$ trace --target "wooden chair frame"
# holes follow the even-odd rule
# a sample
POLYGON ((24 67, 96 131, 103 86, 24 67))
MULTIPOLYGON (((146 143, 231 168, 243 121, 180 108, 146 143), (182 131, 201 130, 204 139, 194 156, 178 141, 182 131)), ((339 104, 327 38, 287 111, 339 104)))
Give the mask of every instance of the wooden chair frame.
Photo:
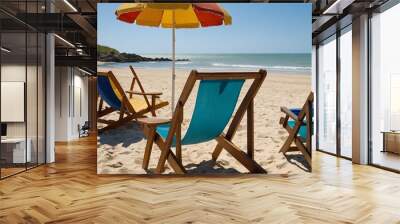
POLYGON ((97 75, 100 76, 107 76, 116 86, 116 91, 122 96, 121 107, 119 110, 120 115, 118 120, 107 120, 100 118, 117 110, 111 107, 105 107, 103 100, 101 97, 98 105, 97 118, 97 122, 107 124, 107 126, 98 130, 99 133, 103 132, 110 129, 117 127, 129 121, 142 117, 147 113, 151 113, 154 118, 156 115, 156 110, 168 105, 168 102, 163 102, 159 104, 156 104, 156 99, 159 98, 162 93, 160 92, 145 92, 143 87, 137 75, 132 66, 129 66, 133 76, 129 91, 124 91, 120 85, 118 81, 112 71, 104 72, 98 72, 97 75), (147 106, 144 110, 136 111, 135 110, 129 101, 134 95, 139 95, 143 96, 147 106), (135 82, 138 86, 140 91, 134 91, 135 82), (148 100, 149 95, 152 99, 148 100), (129 99, 126 94, 126 92, 129 96, 129 99))
POLYGON ((250 79, 254 80, 244 98, 236 111, 229 127, 226 135, 222 134, 216 138, 218 143, 212 155, 212 159, 216 161, 223 148, 243 165, 252 173, 267 173, 254 159, 254 98, 266 77, 267 73, 264 69, 257 72, 204 73, 193 70, 190 74, 175 108, 172 119, 147 118, 138 119, 138 122, 144 124, 145 135, 147 136, 147 141, 143 163, 143 168, 147 170, 153 143, 155 142, 162 151, 158 163, 156 170, 157 174, 162 173, 167 160, 174 171, 178 174, 184 174, 186 171, 182 164, 181 151, 181 127, 183 119, 183 114, 184 106, 195 85, 196 81, 203 80, 217 80, 250 79), (232 140, 245 113, 247 113, 247 153, 243 151, 231 141, 232 140), (156 132, 156 125, 170 123, 170 130, 165 140, 156 132), (176 138, 176 155, 172 152, 171 147, 174 135, 176 138))
POLYGON ((306 101, 298 115, 295 114, 286 107, 281 107, 281 111, 286 115, 280 119, 280 124, 288 131, 289 135, 285 142, 279 151, 284 154, 290 151, 299 151, 304 155, 305 159, 311 168, 312 152, 312 129, 313 121, 312 114, 313 106, 314 94, 312 91, 308 96, 306 101), (307 138, 303 139, 298 135, 301 127, 306 123, 307 131, 307 138), (289 118, 295 121, 295 124, 293 128, 288 125, 289 118), (291 146, 293 142, 295 146, 291 146))

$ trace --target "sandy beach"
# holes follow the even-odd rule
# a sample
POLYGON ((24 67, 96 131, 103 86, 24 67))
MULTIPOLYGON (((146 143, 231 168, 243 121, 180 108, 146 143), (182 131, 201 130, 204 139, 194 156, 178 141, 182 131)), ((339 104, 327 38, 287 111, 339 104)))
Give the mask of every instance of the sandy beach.
MULTIPOLYGON (((280 106, 295 107, 301 107, 311 89, 311 76, 307 74, 291 74, 268 72, 268 75, 255 100, 255 160, 270 174, 293 174, 306 172, 305 161, 299 153, 293 153, 286 157, 278 152, 287 136, 286 131, 279 124, 279 120, 282 115, 280 111, 280 106)), ((146 141, 141 128, 136 122, 132 121, 122 127, 105 132, 98 136, 98 147, 97 158, 98 166, 97 170, 99 174, 146 174, 152 171, 145 171, 141 167, 146 141)), ((245 168, 227 153, 223 151, 216 164, 211 163, 211 155, 217 141, 209 142, 195 145, 183 146, 182 153, 183 164, 189 173, 248 173, 245 168)), ((171 101, 171 69, 142 68, 136 70, 146 91, 163 91, 162 100, 171 101)), ((100 67, 99 71, 112 70, 124 89, 128 90, 131 82, 131 74, 129 68, 112 68, 100 67)), ((196 91, 195 88, 186 105, 184 116, 183 136, 189 123, 194 107, 196 91)), ((243 120, 233 142, 245 150, 246 146, 246 119, 243 120)), ((190 71, 181 69, 176 71, 176 98, 178 98, 190 71)), ((155 168, 161 151, 154 144, 149 168, 155 168)), ((171 117, 171 108, 168 106, 156 112, 158 116, 171 117)), ((242 90, 240 102, 250 83, 246 83, 242 90)), ((117 118, 119 114, 113 113, 104 118, 108 119, 117 118)), ((165 173, 172 173, 171 169, 167 167, 165 173)))

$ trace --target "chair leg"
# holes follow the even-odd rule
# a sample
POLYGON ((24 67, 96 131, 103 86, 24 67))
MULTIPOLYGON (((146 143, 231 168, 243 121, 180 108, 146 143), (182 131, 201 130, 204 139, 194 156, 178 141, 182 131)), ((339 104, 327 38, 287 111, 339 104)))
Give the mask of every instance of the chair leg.
POLYGON ((155 107, 156 103, 156 97, 154 96, 152 96, 151 101, 151 113, 153 117, 156 117, 155 107))
POLYGON ((162 173, 164 169, 164 166, 168 156, 169 156, 170 150, 170 148, 167 148, 164 144, 163 146, 165 147, 159 148, 162 150, 158 163, 156 170, 157 173, 162 173))
POLYGON ((144 156, 142 166, 143 169, 147 170, 148 168, 150 158, 153 144, 155 136, 155 128, 149 128, 147 136, 147 142, 146 144, 144 156))
POLYGON ((312 165, 311 154, 308 153, 307 149, 303 144, 297 137, 295 140, 295 143, 297 147, 298 151, 300 151, 303 155, 305 159, 311 168, 312 165))
POLYGON ((164 167, 167 160, 168 158, 168 162, 176 173, 178 174, 182 174, 186 173, 186 171, 183 166, 179 159, 174 155, 170 148, 168 149, 162 149, 162 151, 156 170, 156 174, 162 174, 160 173, 164 172, 164 167))
POLYGON ((251 103, 250 101, 246 114, 247 112, 247 153, 249 157, 253 160, 254 160, 254 101, 252 98, 251 103))
POLYGON ((284 153, 285 153, 290 150, 290 147, 292 143, 294 140, 294 134, 293 136, 290 132, 288 137, 281 148, 279 152, 284 153))
POLYGON ((212 154, 212 160, 215 161, 217 160, 219 156, 222 151, 223 147, 218 144, 217 145, 214 150, 212 154))
POLYGON ((179 124, 176 131, 176 155, 178 162, 182 164, 182 153, 181 136, 181 127, 179 124))
POLYGON ((245 152, 241 151, 238 147, 228 140, 223 136, 218 136, 220 137, 217 137, 218 144, 222 147, 229 153, 239 162, 244 166, 252 173, 267 173, 260 165, 248 156, 245 152))
POLYGON ((171 150, 170 148, 165 149, 164 144, 159 136, 156 136, 155 139, 156 144, 157 144, 162 151, 155 173, 158 174, 162 173, 164 170, 164 166, 167 159, 168 159, 168 162, 176 174, 182 174, 186 173, 186 170, 178 160, 171 150), (163 154, 167 156, 163 159, 163 154))

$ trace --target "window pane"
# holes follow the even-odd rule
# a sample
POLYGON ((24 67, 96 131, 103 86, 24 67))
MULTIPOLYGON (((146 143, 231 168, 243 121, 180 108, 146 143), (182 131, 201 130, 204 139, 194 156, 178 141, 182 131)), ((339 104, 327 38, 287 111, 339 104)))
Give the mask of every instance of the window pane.
POLYGON ((375 15, 372 19, 372 74, 371 81, 372 93, 371 97, 372 143, 372 163, 398 170, 400 170, 400 107, 399 103, 400 87, 400 65, 398 56, 400 51, 400 34, 397 29, 400 18, 400 5, 397 5, 392 8, 380 14, 375 15))
POLYGON ((1 122, 3 127, 1 145, 1 168, 2 178, 25 170, 25 166, 27 161, 29 162, 31 157, 29 148, 30 144, 26 142, 25 100, 26 82, 26 32, 1 33, 1 47, 8 50, 1 50, 1 107, 1 122))
POLYGON ((352 158, 352 34, 351 29, 344 31, 340 38, 340 109, 341 131, 341 155, 347 157, 352 158))
POLYGON ((326 42, 320 45, 318 49, 318 119, 319 117, 318 126, 318 146, 320 150, 322 150, 333 153, 336 153, 336 44, 335 35, 326 42))

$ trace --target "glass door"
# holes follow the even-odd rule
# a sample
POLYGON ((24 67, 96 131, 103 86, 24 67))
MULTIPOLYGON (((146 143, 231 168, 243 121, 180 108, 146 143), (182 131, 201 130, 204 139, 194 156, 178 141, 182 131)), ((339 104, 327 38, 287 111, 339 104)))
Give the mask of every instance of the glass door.
MULTIPOLYGON (((0 151, 0 179, 10 176, 45 163, 45 62, 46 58, 45 47, 46 42, 45 35, 38 30, 19 19, 15 19, 12 15, 6 14, 0 11, 0 83, 1 81, 0 90, 0 103, 1 138, 0 151)), ((21 16, 26 15, 32 15, 45 12, 44 1, 11 1, 5 2, 1 1, 0 6, 13 10, 21 16)))
POLYGON ((27 53, 26 45, 27 37, 25 32, 3 32, 1 35, 1 45, 2 49, 1 64, 1 107, 0 105, 1 113, 2 134, 1 145, 1 174, 3 178, 26 170, 26 164, 31 161, 31 150, 26 150, 29 145, 26 141, 27 137, 26 101, 27 65, 26 67, 27 53))

